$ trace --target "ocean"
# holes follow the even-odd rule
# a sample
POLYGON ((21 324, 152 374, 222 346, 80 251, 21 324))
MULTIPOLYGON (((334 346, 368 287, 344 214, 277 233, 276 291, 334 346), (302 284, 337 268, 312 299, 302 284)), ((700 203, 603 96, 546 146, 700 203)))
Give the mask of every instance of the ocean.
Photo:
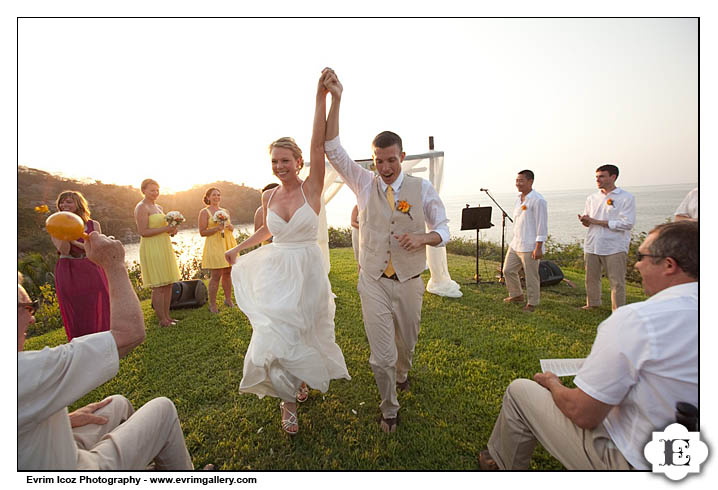
MULTIPOLYGON (((544 191, 539 187, 534 189, 545 197, 548 204, 548 226, 549 234, 555 242, 570 243, 583 240, 585 236, 585 229, 577 219, 577 215, 582 213, 587 195, 596 191, 596 187, 584 189, 555 191, 544 191)), ((656 225, 664 222, 673 216, 674 211, 688 192, 698 184, 673 184, 657 186, 628 186, 622 188, 634 194, 636 201, 637 215, 634 233, 647 232, 656 225)), ((480 239, 501 243, 501 212, 485 193, 477 192, 469 195, 441 196, 446 208, 451 236, 472 239, 476 237, 476 231, 460 231, 462 210, 468 203, 471 207, 482 206, 491 206, 493 228, 480 231, 480 239)), ((327 205, 327 221, 329 225, 338 228, 349 228, 351 210, 355 203, 354 195, 345 185, 334 199, 327 205)), ((199 236, 197 228, 180 230, 173 239, 176 249, 193 256, 203 247, 203 238, 199 236)), ((488 190, 495 199, 511 216, 517 192, 496 192, 488 190)), ((139 243, 125 245, 127 262, 139 261, 139 243)), ((506 244, 510 242, 513 230, 512 223, 506 220, 506 244)), ((239 224, 239 229, 252 232, 252 224, 239 224)))

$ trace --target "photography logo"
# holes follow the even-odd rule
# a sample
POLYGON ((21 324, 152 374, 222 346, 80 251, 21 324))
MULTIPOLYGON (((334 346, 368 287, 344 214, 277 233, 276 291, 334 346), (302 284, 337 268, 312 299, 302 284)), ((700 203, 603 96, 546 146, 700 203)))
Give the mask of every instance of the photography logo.
POLYGON ((675 423, 670 425, 662 432, 653 432, 653 439, 644 447, 644 455, 653 467, 653 472, 664 473, 670 480, 681 480, 689 473, 699 473, 701 464, 706 460, 708 453, 708 446, 701 441, 699 432, 690 432, 681 424, 675 423))

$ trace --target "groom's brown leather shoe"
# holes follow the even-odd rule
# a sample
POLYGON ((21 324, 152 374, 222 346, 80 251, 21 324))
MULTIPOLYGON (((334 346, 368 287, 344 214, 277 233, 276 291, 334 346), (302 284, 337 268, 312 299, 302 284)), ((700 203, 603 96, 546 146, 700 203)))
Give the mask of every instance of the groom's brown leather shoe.
POLYGON ((399 422, 399 418, 397 413, 397 416, 393 418, 385 418, 381 414, 379 418, 380 427, 383 432, 388 434, 396 431, 396 428, 399 422))
POLYGON ((480 452, 478 459, 480 469, 484 471, 495 471, 500 469, 495 461, 491 456, 487 449, 480 452))

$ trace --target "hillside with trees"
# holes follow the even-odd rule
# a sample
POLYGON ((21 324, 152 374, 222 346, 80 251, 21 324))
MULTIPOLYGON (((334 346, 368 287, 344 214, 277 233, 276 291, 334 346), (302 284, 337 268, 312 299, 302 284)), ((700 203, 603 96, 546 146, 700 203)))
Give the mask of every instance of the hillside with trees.
MULTIPOLYGON (((129 243, 139 240, 136 230, 133 213, 135 206, 143 197, 138 187, 107 184, 97 181, 89 181, 83 182, 54 175, 44 171, 18 166, 17 193, 18 257, 33 252, 44 254, 55 250, 44 228, 44 221, 48 215, 34 211, 37 206, 47 205, 51 213, 56 211, 55 201, 60 192, 67 190, 79 191, 85 196, 89 203, 93 219, 99 221, 105 234, 115 236, 124 243, 129 243)), ((259 190, 225 181, 204 184, 199 184, 188 190, 172 194, 161 194, 157 202, 166 211, 180 211, 187 220, 181 227, 196 227, 198 214, 201 208, 206 207, 201 200, 207 188, 216 187, 222 191, 222 206, 230 212, 233 224, 248 223, 253 221, 254 212, 261 202, 261 194, 259 190)))

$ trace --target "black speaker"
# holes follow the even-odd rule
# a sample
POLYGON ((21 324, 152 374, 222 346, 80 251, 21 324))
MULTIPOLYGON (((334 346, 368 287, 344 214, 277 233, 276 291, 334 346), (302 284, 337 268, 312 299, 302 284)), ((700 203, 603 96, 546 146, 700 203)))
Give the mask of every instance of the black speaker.
POLYGON ((564 279, 564 275, 559 266, 552 262, 545 260, 540 260, 539 267, 540 285, 541 287, 554 285, 560 283, 564 279))
POLYGON ((170 309, 187 308, 195 308, 203 306, 207 302, 208 296, 207 289, 204 283, 200 280, 191 280, 172 283, 172 292, 170 305, 170 309))

